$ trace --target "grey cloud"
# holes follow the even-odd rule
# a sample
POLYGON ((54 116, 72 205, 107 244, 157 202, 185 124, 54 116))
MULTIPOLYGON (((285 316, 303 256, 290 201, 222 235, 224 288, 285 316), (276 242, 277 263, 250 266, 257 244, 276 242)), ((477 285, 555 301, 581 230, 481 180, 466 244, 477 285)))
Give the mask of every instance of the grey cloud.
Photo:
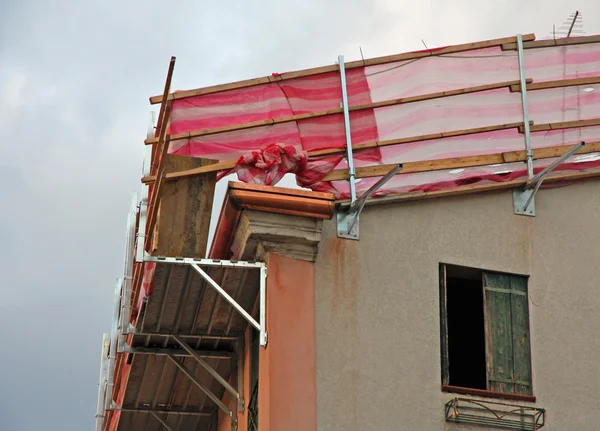
MULTIPOLYGON (((161 92, 170 54, 178 57, 173 86, 179 90, 332 63, 343 53, 348 60, 359 58, 358 45, 368 57, 422 48, 421 38, 431 47, 529 32, 547 35, 576 8, 582 9, 587 33, 600 33, 600 7, 595 0, 584 0, 560 4, 537 1, 478 2, 463 0, 456 2, 399 2, 392 0, 355 1, 249 2, 70 1, 66 0, 46 1, 0 1, 0 195, 3 199, 0 205, 0 336, 5 342, 0 369, 0 431, 76 431, 93 427, 102 332, 110 330, 113 283, 122 270, 125 219, 132 191, 138 190, 149 109, 148 97, 161 92)), ((216 199, 214 215, 220 208, 220 198, 216 199)), ((222 198, 225 183, 217 187, 222 198)), ((283 185, 293 185, 293 180, 286 179, 283 185)))

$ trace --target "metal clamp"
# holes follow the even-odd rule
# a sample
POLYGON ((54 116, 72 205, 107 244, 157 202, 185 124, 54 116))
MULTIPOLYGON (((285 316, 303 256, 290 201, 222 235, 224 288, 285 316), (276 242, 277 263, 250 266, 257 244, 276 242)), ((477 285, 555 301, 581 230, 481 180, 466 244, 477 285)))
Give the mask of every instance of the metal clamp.
POLYGON ((337 213, 337 233, 338 237, 348 239, 359 240, 359 216, 368 198, 379 189, 388 181, 402 169, 403 164, 398 164, 372 186, 359 198, 353 201, 345 207, 338 208, 337 213))
POLYGON ((554 170, 558 166, 564 162, 582 148, 586 143, 582 141, 560 157, 532 178, 527 181, 526 185, 522 188, 513 190, 513 197, 514 211, 516 215, 534 216, 536 215, 535 208, 535 202, 534 198, 547 174, 554 170))

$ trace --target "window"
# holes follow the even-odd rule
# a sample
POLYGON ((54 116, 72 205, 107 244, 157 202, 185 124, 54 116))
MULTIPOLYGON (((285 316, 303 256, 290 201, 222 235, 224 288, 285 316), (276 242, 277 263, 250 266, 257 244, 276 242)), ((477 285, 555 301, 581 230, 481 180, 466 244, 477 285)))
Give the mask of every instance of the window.
POLYGON ((484 390, 506 394, 532 395, 531 362, 527 286, 527 277, 486 271, 463 267, 440 264, 440 309, 441 333, 442 385, 475 390, 484 390))

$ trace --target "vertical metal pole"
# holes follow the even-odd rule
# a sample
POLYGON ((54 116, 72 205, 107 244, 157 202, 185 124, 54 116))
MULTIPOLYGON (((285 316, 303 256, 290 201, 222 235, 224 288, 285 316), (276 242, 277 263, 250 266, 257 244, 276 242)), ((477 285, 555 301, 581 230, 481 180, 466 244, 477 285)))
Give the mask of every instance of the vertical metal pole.
POLYGON ((527 155, 527 163, 528 177, 530 180, 533 176, 533 153, 531 143, 530 126, 529 121, 526 77, 525 73, 524 52, 522 34, 517 35, 518 56, 520 79, 521 86, 522 106, 524 127, 525 143, 527 155))
POLYGON ((131 293, 133 277, 133 262, 135 251, 135 239, 136 235, 135 228, 136 217, 138 198, 137 193, 133 193, 131 206, 127 222, 126 243, 124 263, 124 285, 122 291, 119 336, 118 342, 119 344, 119 349, 122 349, 124 342, 124 334, 129 333, 131 306, 131 293))
POLYGON ((347 89, 344 60, 344 55, 339 55, 338 60, 340 73, 342 94, 342 105, 344 117, 347 152, 347 158, 349 173, 349 177, 351 197, 351 203, 356 200, 355 170, 354 166, 353 157, 352 142, 350 124, 347 89))
POLYGON ((107 391, 105 397, 105 405, 110 405, 114 383, 114 377, 117 349, 117 338, 120 304, 122 281, 121 279, 117 279, 114 295, 114 302, 115 300, 113 315, 113 320, 110 337, 109 357, 107 379, 107 391))
POLYGON ((103 336, 101 359, 101 365, 99 381, 98 400, 96 418, 96 431, 103 431, 104 425, 106 407, 105 402, 105 392, 107 389, 107 380, 106 376, 107 372, 107 358, 109 349, 110 337, 106 332, 103 336))
MULTIPOLYGON (((140 212, 137 237, 136 262, 143 262, 144 257, 145 235, 147 217, 149 200, 149 186, 145 184, 142 187, 142 194, 140 206, 140 212)), ((149 176, 151 169, 152 149, 152 145, 147 145, 143 168, 143 176, 149 176)), ((155 112, 151 111, 150 114, 150 120, 147 135, 148 139, 154 137, 155 112)))
POLYGON ((259 315, 260 325, 260 344, 263 348, 267 346, 266 318, 266 286, 267 270, 265 265, 260 266, 260 312, 259 310, 260 316, 259 315))

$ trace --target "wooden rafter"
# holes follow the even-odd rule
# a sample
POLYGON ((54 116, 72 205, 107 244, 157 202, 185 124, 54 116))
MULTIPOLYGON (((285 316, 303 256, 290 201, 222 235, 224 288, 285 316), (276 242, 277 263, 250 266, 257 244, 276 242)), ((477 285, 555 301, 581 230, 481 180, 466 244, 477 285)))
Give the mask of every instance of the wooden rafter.
MULTIPOLYGON (((596 36, 573 37, 568 38, 533 41, 526 41, 524 38, 523 49, 529 49, 551 47, 557 46, 576 45, 594 43, 600 42, 600 35, 594 35, 596 36)), ((513 50, 517 50, 517 43, 513 41, 508 43, 502 44, 502 51, 513 50)))
MULTIPOLYGON (((360 67, 371 66, 393 62, 417 59, 434 56, 440 56, 478 49, 506 45, 504 44, 516 43, 516 36, 450 46, 438 49, 406 53, 350 62, 345 64, 345 69, 347 70, 360 67)), ((296 78, 316 75, 329 72, 336 72, 340 69, 338 65, 330 65, 326 66, 285 73, 246 80, 225 84, 178 92, 169 94, 168 100, 172 100, 220 92, 274 82, 283 81, 296 78)), ((151 104, 162 103, 162 96, 154 96, 149 99, 151 104)), ((535 34, 525 34, 522 39, 527 42, 535 40, 535 34)))
MULTIPOLYGON (((160 136, 161 131, 166 130, 169 116, 167 110, 167 102, 174 70, 176 58, 173 55, 170 60, 162 96, 162 102, 160 106, 159 114, 157 122, 157 126, 155 132, 155 137, 160 136)), ((158 155, 159 146, 153 147, 151 161, 152 159, 152 165, 151 170, 158 168, 157 163, 159 162, 158 155)))
MULTIPOLYGON (((527 91, 543 90, 545 89, 560 88, 574 86, 591 85, 600 83, 600 76, 594 76, 596 77, 579 78, 559 80, 548 81, 532 83, 527 83, 527 91)), ((520 82, 519 84, 513 85, 510 86, 510 92, 520 92, 521 88, 520 82)))
MULTIPOLYGON (((524 186, 527 184, 528 178, 498 183, 466 186, 448 190, 439 190, 428 192, 411 192, 391 195, 388 197, 380 197, 376 199, 369 199, 366 204, 383 204, 391 202, 410 201, 462 195, 498 191, 524 186)), ((559 174, 553 174, 544 178, 544 184, 557 182, 576 181, 580 180, 600 177, 600 170, 591 171, 559 174)), ((348 199, 338 200, 337 203, 349 203, 348 199)))
MULTIPOLYGON (((461 136, 517 128, 523 126, 522 122, 488 126, 438 133, 408 137, 382 141, 375 141, 353 145, 353 150, 361 150, 380 147, 405 144, 430 140, 461 136)), ((167 174, 165 179, 169 180, 212 172, 232 169, 235 165, 238 159, 207 166, 175 173, 167 174)), ((329 155, 344 154, 347 150, 344 147, 311 151, 307 152, 309 157, 320 157, 329 155)), ((152 183, 156 180, 156 176, 142 177, 142 182, 146 184, 152 183)))
MULTIPOLYGON (((161 111, 166 101, 214 93, 330 72, 338 72, 338 64, 287 73, 175 93, 165 93, 161 96, 155 96, 150 99, 152 104, 162 102, 161 111)), ((510 37, 448 47, 433 51, 414 52, 346 63, 347 69, 455 53, 494 46, 501 46, 503 50, 513 50, 517 48, 516 37, 510 37)), ((526 160, 524 151, 448 159, 405 163, 401 173, 418 172, 442 169, 449 169, 526 160)), ((486 85, 396 99, 350 107, 349 111, 357 111, 477 92, 507 87, 513 92, 522 90, 519 81, 486 85)), ((342 114, 342 108, 327 110, 229 126, 173 135, 171 140, 184 139, 289 122, 332 115, 342 114)), ((479 133, 518 127, 520 132, 524 131, 522 123, 508 124, 418 136, 385 141, 376 141, 352 146, 357 150, 479 133)), ((600 42, 600 36, 595 36, 543 41, 536 41, 533 34, 523 35, 524 48, 540 48, 554 46, 573 45, 600 42)), ((550 81, 535 83, 527 79, 527 89, 531 91, 572 86, 600 84, 600 76, 550 81)), ((212 172, 230 170, 236 165, 237 159, 183 171, 162 175, 162 182, 212 172)), ((594 126, 600 125, 600 119, 591 119, 534 125, 530 126, 532 132, 594 126)), ((566 151, 564 146, 534 150, 534 159, 558 156, 566 151)), ((381 176, 381 170, 389 168, 384 165, 357 169, 357 177, 381 176)), ((308 152, 309 157, 319 157, 344 153, 346 148, 334 148, 308 152)), ((331 172, 324 180, 328 181, 348 178, 347 172, 339 170, 331 172)), ((579 153, 587 153, 600 151, 597 143, 590 143, 579 153)), ((143 183, 151 184, 161 177, 156 175, 142 178, 143 183)), ((146 144, 160 143, 160 136, 145 140, 146 144)))
MULTIPOLYGON (((527 151, 511 151, 499 153, 424 161, 409 162, 403 163, 403 168, 397 175, 412 173, 473 167, 483 166, 516 162, 527 160, 527 151)), ((365 178, 383 176, 398 164, 381 165, 356 168, 356 178, 365 178)), ((541 159, 558 157, 569 151, 572 147, 564 145, 538 149, 535 149, 533 153, 535 160, 541 159)), ((343 169, 333 171, 324 178, 323 181, 337 181, 349 179, 348 171, 343 169)), ((600 152, 600 142, 587 143, 577 154, 583 154, 596 152, 600 152)))
MULTIPOLYGON (((151 170, 155 176, 164 180, 164 175, 160 172, 164 172, 164 157, 161 156, 168 151, 168 137, 166 134, 170 110, 170 103, 168 99, 176 57, 171 57, 164 88, 157 126, 155 134, 159 136, 159 143, 152 149, 151 170)), ((152 193, 147 215, 144 250, 148 250, 152 237, 151 233, 154 226, 157 215, 159 198, 162 187, 160 181, 152 187, 152 193)), ((135 309, 143 277, 143 263, 134 263, 132 287, 131 304, 132 309, 135 309)))
MULTIPOLYGON (((535 132, 557 130, 577 128, 583 127, 587 127, 600 126, 600 118, 593 118, 595 119, 579 120, 569 121, 549 123, 541 124, 537 124, 530 127, 530 132, 535 132)), ((522 127, 520 127, 520 132, 523 133, 522 127)))
MULTIPOLYGON (((172 141, 222 133, 249 129, 259 127, 280 124, 344 113, 342 107, 333 109, 295 115, 251 122, 223 127, 207 129, 171 135, 172 141)), ((513 80, 504 82, 457 89, 414 96, 400 98, 384 101, 358 105, 349 107, 350 112, 379 108, 397 105, 461 95, 469 94, 503 88, 511 88, 520 83, 520 80, 513 80)), ((145 139, 145 144, 149 145, 157 142, 158 138, 145 139)), ((532 83, 531 78, 526 81, 532 83)))

